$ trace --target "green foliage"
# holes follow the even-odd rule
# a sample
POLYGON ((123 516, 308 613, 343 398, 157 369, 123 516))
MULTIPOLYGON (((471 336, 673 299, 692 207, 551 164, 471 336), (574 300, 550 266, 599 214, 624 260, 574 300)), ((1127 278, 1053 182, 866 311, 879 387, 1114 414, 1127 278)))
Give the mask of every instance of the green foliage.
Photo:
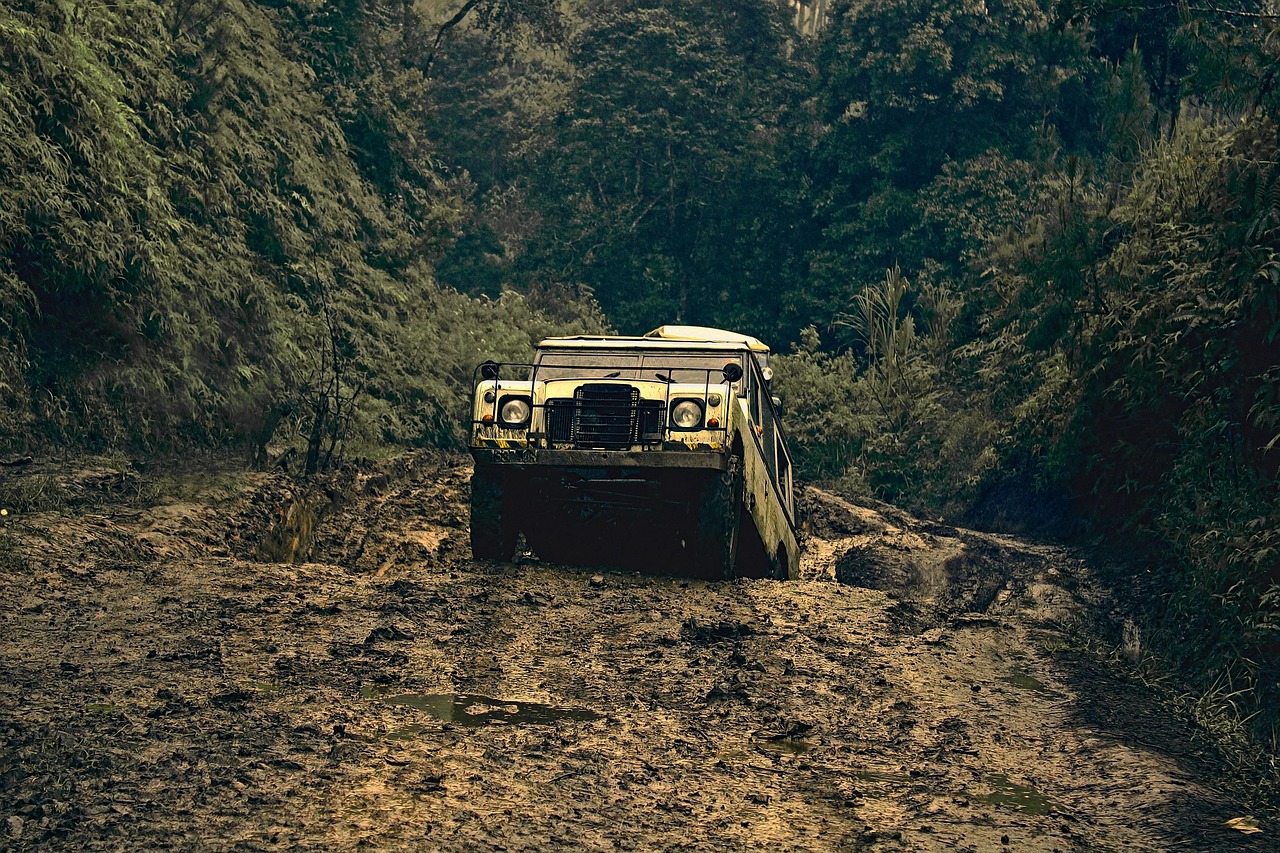
POLYGON ((421 324, 409 324, 404 351, 419 354, 418 364, 405 363, 392 377, 399 380, 379 421, 380 440, 397 444, 456 445, 465 437, 474 367, 484 360, 528 362, 532 358, 534 346, 542 338, 555 335, 607 333, 608 325, 592 304, 569 293, 521 295, 509 291, 496 300, 470 298, 444 289, 435 293, 428 302, 421 324))
MULTIPOLYGON (((555 325, 530 309, 495 317, 489 306, 437 289, 430 264, 446 247, 461 207, 440 175, 420 126, 426 91, 418 14, 405 2, 261 4, 242 0, 185 0, 179 4, 36 2, 0 4, 0 169, 9 177, 0 192, 0 390, 5 402, 0 441, 13 446, 45 441, 169 448, 191 443, 247 442, 261 449, 276 435, 308 446, 311 467, 338 457, 346 440, 419 442, 453 438, 438 413, 453 407, 462 387, 428 374, 441 337, 463 316, 483 335, 495 322, 518 321, 526 338, 533 327, 555 325)), ((446 353, 444 358, 479 357, 478 348, 446 353)))
POLYGON ((1172 129, 1176 127, 1183 99, 1188 94, 1187 75, 1197 58, 1180 33, 1181 25, 1189 11, 1187 5, 1174 0, 1152 3, 1135 3, 1130 0, 1062 0, 1059 6, 1059 18, 1071 26, 1087 27, 1091 34, 1094 51, 1111 63, 1134 63, 1139 66, 1148 85, 1153 111, 1153 129, 1172 129))
POLYGON ((1198 445, 1187 444, 1165 477, 1166 494, 1151 529, 1170 545, 1175 559, 1169 566, 1171 595, 1159 627, 1169 649, 1190 663, 1208 680, 1219 679, 1245 695, 1235 702, 1244 717, 1262 711, 1261 723, 1275 725, 1273 713, 1280 696, 1280 501, 1275 481, 1241 464, 1209 405, 1188 413, 1182 425, 1190 437, 1201 437, 1198 445))
POLYGON ((537 43, 521 46, 505 58, 487 40, 470 31, 453 36, 435 64, 433 106, 424 125, 441 154, 458 176, 453 186, 466 197, 461 235, 436 266, 438 281, 461 291, 495 297, 513 280, 513 265, 542 223, 541 213, 529 204, 528 163, 538 159, 548 136, 542 131, 552 116, 561 111, 571 84, 569 63, 562 52, 550 52, 537 43))
POLYGON ((525 263, 591 286, 613 321, 626 331, 639 332, 671 320, 774 329, 782 303, 776 283, 788 256, 785 186, 773 153, 779 150, 787 81, 785 23, 780 5, 762 0, 701 4, 659 0, 603 4, 587 22, 570 53, 579 75, 568 103, 549 130, 535 188, 548 228, 525 263))
POLYGON ((505 52, 531 38, 557 44, 563 37, 564 29, 563 5, 557 0, 461 0, 447 3, 447 10, 437 26, 430 50, 423 64, 424 71, 432 72, 435 56, 447 36, 454 33, 461 26, 469 24, 485 35, 490 44, 505 52))
POLYGON ((833 355, 821 350, 818 330, 811 326, 802 330, 800 344, 790 353, 773 358, 771 362, 774 369, 773 389, 783 400, 785 422, 799 477, 815 479, 829 479, 845 475, 852 467, 862 439, 870 431, 870 424, 856 410, 850 387, 856 372, 856 365, 851 354, 833 355))
POLYGON ((854 330, 864 356, 857 360, 851 351, 835 356, 820 351, 818 333, 812 326, 802 332, 800 347, 776 360, 774 386, 785 401, 788 432, 795 446, 797 469, 804 476, 832 479, 845 490, 869 494, 918 510, 949 514, 968 505, 996 460, 993 448, 995 418, 977 401, 967 399, 943 381, 951 354, 947 344, 950 322, 960 311, 959 299, 936 285, 922 287, 912 301, 910 285, 896 268, 887 271, 883 281, 859 294, 841 323, 854 330), (914 300, 917 316, 907 307, 914 300))
POLYGON ((916 233, 927 235, 932 257, 946 260, 954 266, 956 261, 967 266, 978 262, 989 245, 1007 231, 1019 227, 1041 208, 1047 191, 1041 169, 1030 161, 1009 159, 1000 149, 992 149, 963 162, 951 161, 944 164, 939 174, 916 194, 913 213, 917 218, 916 233))
POLYGON ((1139 51, 1129 52, 1105 83, 1105 98, 1101 116, 1103 137, 1108 143, 1107 153, 1110 179, 1114 182, 1123 179, 1124 172, 1154 140, 1155 113, 1150 94, 1150 87, 1145 76, 1139 51))
POLYGON ((851 299, 848 283, 872 281, 883 269, 898 264, 911 276, 934 269, 949 279, 957 277, 990 235, 1024 219, 1038 192, 1035 160, 1057 144, 1051 120, 1069 105, 1069 98, 1095 70, 1077 33, 1051 28, 1047 9, 1035 0, 1011 0, 995 4, 957 0, 874 0, 838 6, 817 58, 822 73, 819 97, 821 124, 814 151, 811 193, 823 238, 812 253, 811 312, 851 299))
POLYGON ((1280 328, 1277 195, 1273 192, 1277 138, 1273 123, 1257 117, 1233 127, 1184 122, 1171 138, 1147 149, 1122 188, 1092 186, 1087 174, 1062 174, 1058 197, 1023 237, 993 250, 989 280, 1003 300, 992 305, 992 336, 967 348, 992 361, 982 378, 993 399, 1011 401, 1002 468, 1032 470, 1039 479, 1074 493, 1086 516, 1105 528, 1119 527, 1154 551, 1174 555, 1161 579, 1169 593, 1162 645, 1210 681, 1226 679, 1246 692, 1238 704, 1244 712, 1267 706, 1275 679, 1276 584, 1280 577, 1276 540, 1279 458, 1275 442, 1280 369, 1275 342, 1280 328))
POLYGON ((1025 32, 1004 34, 975 7, 941 0, 908 10, 887 0, 843 7, 818 59, 824 120, 814 149, 814 210, 822 228, 804 301, 810 316, 852 331, 852 351, 837 358, 808 346, 778 361, 802 469, 919 509, 1003 523, 1031 520, 1057 526, 1067 496, 1083 521, 1140 543, 1167 567, 1156 583, 1167 596, 1160 644, 1192 675, 1240 691, 1234 703, 1264 731, 1274 724, 1280 560, 1276 539, 1280 465, 1280 229, 1280 173, 1271 79, 1277 41, 1274 21, 1209 10, 1149 19, 1099 6, 1075 20, 1100 25, 1096 55, 1070 26, 1046 26, 1024 5, 1025 32), (1228 118, 1201 108, 1198 119, 1179 115, 1182 96, 1193 90, 1234 113, 1228 118), (884 281, 868 286, 873 268, 894 267, 884 281))

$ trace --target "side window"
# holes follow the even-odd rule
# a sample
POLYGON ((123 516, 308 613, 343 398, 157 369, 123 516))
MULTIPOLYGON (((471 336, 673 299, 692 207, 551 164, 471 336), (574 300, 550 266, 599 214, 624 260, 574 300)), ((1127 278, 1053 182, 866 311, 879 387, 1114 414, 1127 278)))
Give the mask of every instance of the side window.
POLYGON ((763 391, 756 377, 756 373, 750 373, 748 383, 749 407, 752 424, 756 425, 760 424, 762 416, 762 395, 763 391))
POLYGON ((778 479, 780 490, 789 513, 794 514, 793 485, 791 463, 779 432, 775 432, 778 479))
POLYGON ((757 386, 757 393, 760 399, 761 416, 758 422, 758 433, 761 438, 761 446, 770 474, 776 477, 778 473, 777 460, 777 443, 778 439, 775 421, 775 414, 771 402, 768 398, 769 389, 767 384, 762 383, 757 386))

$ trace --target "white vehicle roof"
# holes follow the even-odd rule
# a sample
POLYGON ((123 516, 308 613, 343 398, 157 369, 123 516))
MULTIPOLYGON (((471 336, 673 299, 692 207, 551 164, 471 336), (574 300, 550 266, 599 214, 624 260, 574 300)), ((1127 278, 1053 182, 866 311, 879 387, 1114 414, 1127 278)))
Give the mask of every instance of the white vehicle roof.
POLYGON ((620 346, 630 348, 685 350, 692 348, 719 351, 740 351, 747 348, 753 352, 767 354, 770 349, 756 338, 734 332, 706 327, 665 325, 653 330, 642 337, 630 336, 580 336, 547 338, 540 343, 538 347, 601 348, 620 346))
POLYGON ((754 352, 768 352, 769 348, 757 338, 739 333, 709 327, 674 325, 663 325, 647 333, 644 338, 681 341, 718 342, 730 342, 740 345, 745 345, 754 352))

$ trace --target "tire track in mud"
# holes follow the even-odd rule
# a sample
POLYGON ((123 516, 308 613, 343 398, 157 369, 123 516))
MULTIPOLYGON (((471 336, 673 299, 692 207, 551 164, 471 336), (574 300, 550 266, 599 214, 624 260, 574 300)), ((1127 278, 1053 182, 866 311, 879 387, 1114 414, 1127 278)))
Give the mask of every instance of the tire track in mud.
POLYGON ((262 562, 259 546, 274 535, 301 493, 284 477, 229 473, 216 491, 185 485, 179 500, 29 515, 3 531, 11 542, 0 554, 0 737, 0 830, 14 849, 157 847, 231 848, 819 850, 1264 850, 1268 845, 1222 826, 1244 807, 1216 786, 1210 748, 1162 711, 1147 692, 1088 651, 1089 619, 1107 599, 1082 562, 1063 550, 923 523, 889 508, 861 507, 815 489, 808 490, 809 539, 801 581, 712 582, 557 567, 529 559, 517 566, 470 561, 464 520, 468 467, 459 459, 423 454, 389 461, 315 488, 316 524, 293 564, 262 562))

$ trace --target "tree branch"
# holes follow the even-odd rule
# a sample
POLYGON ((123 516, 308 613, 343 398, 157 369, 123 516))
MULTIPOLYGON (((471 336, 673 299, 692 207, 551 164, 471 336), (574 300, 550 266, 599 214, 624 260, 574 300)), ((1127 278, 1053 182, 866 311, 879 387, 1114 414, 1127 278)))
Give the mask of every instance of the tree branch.
POLYGON ((429 77, 440 45, 446 33, 463 22, 473 10, 482 0, 467 0, 457 13, 439 27, 430 52, 424 62, 422 70, 424 77, 429 77))
POLYGON ((1184 7, 1189 11, 1214 13, 1226 16, 1265 20, 1275 20, 1280 19, 1280 15, 1274 14, 1245 11, 1234 10, 1215 7, 1199 6, 1188 6, 1184 7))

